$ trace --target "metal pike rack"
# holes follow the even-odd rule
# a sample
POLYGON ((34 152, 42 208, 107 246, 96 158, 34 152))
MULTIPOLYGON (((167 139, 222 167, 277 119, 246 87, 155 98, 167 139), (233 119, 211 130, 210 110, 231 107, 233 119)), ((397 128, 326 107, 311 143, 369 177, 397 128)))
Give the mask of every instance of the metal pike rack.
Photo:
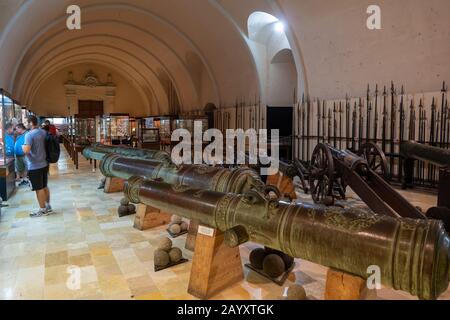
MULTIPOLYGON (((386 177, 389 182, 402 182, 404 161, 399 155, 400 146, 403 142, 411 140, 427 145, 446 149, 450 148, 450 113, 447 94, 448 90, 447 85, 443 83, 440 96, 427 99, 429 106, 425 106, 425 97, 414 99, 411 95, 407 95, 403 87, 398 91, 392 81, 390 87, 384 86, 381 91, 377 84, 373 92, 368 84, 365 98, 360 98, 352 101, 347 97, 342 101, 336 101, 331 104, 318 99, 314 102, 307 98, 303 97, 300 103, 294 104, 294 115, 293 158, 302 161, 305 166, 310 160, 312 143, 326 143, 336 148, 358 152, 364 144, 371 142, 379 145, 387 159, 386 177), (315 121, 314 129, 310 126, 315 121)), ((422 161, 416 161, 414 169, 414 186, 434 187, 438 186, 439 176, 439 171, 434 164, 422 161)))

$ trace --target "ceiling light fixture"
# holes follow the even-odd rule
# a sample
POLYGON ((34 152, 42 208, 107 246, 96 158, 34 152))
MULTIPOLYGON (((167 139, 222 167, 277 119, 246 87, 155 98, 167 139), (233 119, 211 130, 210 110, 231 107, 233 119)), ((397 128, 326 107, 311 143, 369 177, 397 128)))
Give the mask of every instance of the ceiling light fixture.
POLYGON ((279 21, 275 23, 274 27, 276 31, 282 33, 280 32, 284 32, 284 24, 280 21, 279 21))

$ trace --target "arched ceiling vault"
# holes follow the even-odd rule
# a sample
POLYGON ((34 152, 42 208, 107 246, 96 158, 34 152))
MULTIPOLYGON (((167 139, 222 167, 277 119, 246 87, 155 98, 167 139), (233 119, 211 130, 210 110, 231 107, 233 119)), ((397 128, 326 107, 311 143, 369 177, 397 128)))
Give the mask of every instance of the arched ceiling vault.
POLYGON ((139 81, 142 85, 148 87, 157 100, 158 104, 162 106, 167 106, 167 103, 164 89, 158 79, 156 74, 153 70, 148 68, 145 60, 141 60, 133 55, 128 54, 127 52, 114 46, 95 44, 95 43, 78 46, 76 42, 72 42, 70 47, 61 52, 55 49, 55 55, 53 52, 43 56, 43 58, 35 62, 31 71, 25 72, 17 91, 22 93, 21 88, 28 88, 22 95, 26 98, 33 87, 38 86, 45 78, 39 76, 44 73, 50 76, 49 71, 53 65, 60 61, 64 61, 68 58, 74 57, 82 55, 87 56, 90 54, 94 56, 102 56, 112 64, 127 66, 130 73, 135 73, 143 81, 139 81))
POLYGON ((54 62, 54 64, 50 67, 43 69, 35 85, 26 92, 26 99, 23 103, 27 105, 32 105, 33 100, 39 89, 39 88, 47 79, 60 70, 64 69, 69 66, 84 63, 88 64, 89 63, 99 64, 112 70, 112 73, 116 72, 129 81, 140 94, 140 96, 145 105, 141 107, 149 110, 161 112, 167 111, 160 109, 159 105, 155 105, 153 101, 157 102, 157 99, 152 88, 144 85, 136 85, 143 83, 145 84, 146 80, 140 73, 135 72, 135 70, 130 70, 130 66, 126 64, 123 60, 120 60, 113 56, 108 56, 90 53, 85 55, 82 54, 69 57, 54 62))
POLYGON ((64 10, 72 2, 68 0, 28 0, 13 18, 0 39, 0 59, 2 63, 0 75, 0 86, 8 87, 18 99, 32 101, 41 84, 53 74, 72 63, 87 61, 103 62, 133 81, 148 104, 155 99, 161 112, 167 109, 166 88, 163 79, 169 78, 174 85, 184 111, 200 107, 207 102, 225 106, 234 104, 236 98, 244 96, 251 97, 259 93, 259 81, 253 59, 240 30, 213 1, 191 0, 189 7, 182 1, 151 1, 145 2, 134 0, 113 2, 105 0, 79 0, 77 4, 82 8, 82 31, 67 31, 65 24, 67 17, 64 10), (201 63, 195 71, 186 59, 194 54, 201 63), (1 50, 8 45, 8 51, 1 50))
POLYGON ((29 81, 34 69, 42 65, 47 68, 61 55, 67 54, 82 46, 92 51, 100 44, 106 44, 97 53, 105 53, 115 51, 120 51, 121 55, 126 63, 137 65, 136 70, 140 70, 149 79, 148 84, 156 97, 161 109, 167 110, 167 98, 163 98, 165 94, 160 82, 157 77, 156 70, 164 70, 176 88, 182 104, 186 106, 198 106, 198 99, 192 81, 184 63, 178 55, 160 39, 146 30, 123 21, 105 20, 90 21, 86 18, 83 24, 83 33, 73 32, 64 32, 64 30, 54 30, 45 37, 41 37, 31 45, 27 52, 33 54, 24 55, 23 59, 27 64, 21 64, 16 72, 15 81, 13 89, 21 95, 21 88, 33 86, 29 81), (152 52, 146 49, 151 46, 152 52), (147 48, 140 44, 145 43, 147 48))
POLYGON ((20 71, 17 76, 13 87, 15 91, 21 94, 21 89, 28 86, 28 81, 33 69, 37 68, 38 64, 46 66, 52 63, 54 59, 71 52, 80 48, 90 48, 92 52, 94 47, 103 47, 104 51, 98 51, 107 53, 109 49, 120 52, 127 62, 135 65, 139 65, 139 69, 148 75, 154 86, 160 86, 157 76, 156 70, 162 69, 176 86, 180 88, 179 95, 186 105, 194 105, 198 99, 197 94, 194 89, 190 75, 185 68, 177 68, 178 72, 175 75, 164 66, 171 62, 169 55, 165 55, 165 61, 161 61, 159 57, 146 50, 146 48, 134 42, 127 38, 105 34, 96 34, 94 35, 86 35, 64 40, 66 41, 53 41, 51 46, 37 46, 33 51, 33 55, 30 60, 20 71))

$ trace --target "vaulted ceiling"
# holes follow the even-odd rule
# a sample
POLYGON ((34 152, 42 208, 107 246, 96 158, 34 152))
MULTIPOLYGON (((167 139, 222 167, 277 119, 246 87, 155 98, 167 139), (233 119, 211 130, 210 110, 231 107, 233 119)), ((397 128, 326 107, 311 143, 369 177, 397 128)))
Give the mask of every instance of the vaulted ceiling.
POLYGON ((447 60, 450 52, 450 20, 444 14, 450 10, 450 0, 418 0, 378 1, 383 9, 384 27, 380 32, 369 32, 365 26, 366 9, 370 2, 365 0, 150 0, 76 0, 82 11, 82 30, 69 31, 66 26, 66 8, 75 2, 71 0, 0 0, 0 86, 8 90, 24 104, 31 105, 41 85, 54 74, 65 68, 83 63, 103 65, 118 73, 136 89, 147 109, 167 110, 169 102, 166 83, 169 79, 174 86, 183 110, 197 109, 210 102, 220 106, 232 106, 237 99, 249 101, 264 94, 264 79, 258 71, 256 59, 250 47, 247 26, 249 16, 256 11, 266 12, 283 21, 298 73, 298 90, 317 96, 336 97, 344 90, 351 93, 363 90, 363 82, 374 81, 407 80, 414 89, 427 90, 441 79, 450 76, 447 60))

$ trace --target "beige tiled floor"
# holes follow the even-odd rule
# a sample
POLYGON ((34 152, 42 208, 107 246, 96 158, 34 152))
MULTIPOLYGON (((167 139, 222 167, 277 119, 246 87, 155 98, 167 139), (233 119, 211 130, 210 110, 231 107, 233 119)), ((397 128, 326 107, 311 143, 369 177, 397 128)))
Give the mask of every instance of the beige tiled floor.
MULTIPOLYGON (((106 194, 101 190, 97 190, 100 174, 91 170, 88 162, 82 160, 80 170, 76 171, 65 153, 58 165, 52 167, 50 183, 53 205, 56 213, 51 216, 31 219, 28 214, 35 206, 34 195, 28 190, 21 188, 9 202, 9 207, 3 209, 0 224, 0 299, 195 299, 187 293, 191 262, 155 273, 153 269, 153 251, 159 239, 167 235, 164 227, 142 232, 132 228, 133 216, 119 218, 115 211, 122 194, 106 194), (81 281, 80 288, 73 288, 71 266, 77 266, 81 281)), ((213 299, 281 299, 286 287, 295 282, 304 285, 310 299, 323 299, 326 268, 301 260, 296 260, 296 267, 282 288, 245 269, 245 280, 221 292, 213 299)), ((426 209, 436 201, 436 196, 407 192, 406 196, 415 204, 426 209)), ((406 293, 383 289, 377 292, 380 299, 415 299, 406 293)), ((250 243, 241 246, 242 263, 248 263, 248 253, 258 245, 250 243)), ((184 249, 185 235, 174 240, 174 245, 184 249)), ((191 261, 192 253, 183 249, 183 255, 191 261)), ((361 205, 358 200, 350 198, 348 204, 361 205)), ((448 290, 441 298, 450 299, 448 290)))

